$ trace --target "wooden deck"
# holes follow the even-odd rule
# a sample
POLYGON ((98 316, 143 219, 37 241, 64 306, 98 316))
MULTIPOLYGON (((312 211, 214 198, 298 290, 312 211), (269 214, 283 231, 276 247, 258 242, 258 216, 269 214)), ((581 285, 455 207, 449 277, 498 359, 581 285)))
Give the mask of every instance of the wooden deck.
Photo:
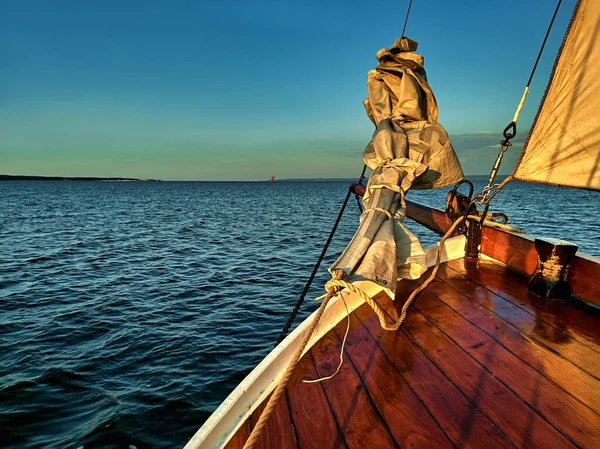
MULTIPOLYGON (((436 279, 414 303, 402 328, 397 332, 382 331, 374 314, 366 304, 352 313, 342 369, 333 379, 314 384, 303 383, 302 379, 330 375, 338 365, 341 343, 347 324, 345 319, 316 344, 301 360, 286 390, 285 400, 280 400, 256 446, 264 448, 327 448, 476 447, 489 449, 511 447, 543 448, 600 447, 600 312, 565 302, 548 303, 527 291, 527 279, 493 262, 460 259, 443 264, 436 279)), ((261 405, 242 426, 226 447, 241 448, 261 412, 261 405)), ((399 298, 407 297, 417 283, 403 280, 399 285, 399 298)), ((399 311, 403 302, 397 299, 396 306, 399 311)))

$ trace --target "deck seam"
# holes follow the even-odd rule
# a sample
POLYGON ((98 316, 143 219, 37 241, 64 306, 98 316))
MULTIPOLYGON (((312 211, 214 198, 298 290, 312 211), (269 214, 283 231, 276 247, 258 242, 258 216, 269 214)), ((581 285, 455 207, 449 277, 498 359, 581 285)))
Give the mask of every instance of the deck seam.
MULTIPOLYGON (((498 432, 499 436, 503 437, 506 441, 514 447, 517 447, 513 441, 507 437, 504 433, 489 416, 476 405, 447 375, 423 350, 401 327, 398 331, 401 331, 423 355, 457 391, 461 395, 465 398, 465 399, 474 409, 478 411, 490 422, 494 429, 498 432)), ((367 326, 363 323, 370 335, 374 339, 381 350, 395 367, 398 371, 399 369, 389 357, 383 348, 367 326)), ((439 422, 437 421, 439 426, 439 422)))
MULTIPOLYGON (((375 406, 374 402, 360 375, 356 369, 355 365, 352 362, 352 367, 362 387, 362 391, 364 392, 367 399, 373 408, 376 416, 383 425, 387 432, 396 449, 401 449, 401 447, 396 440, 387 423, 383 417, 380 413, 379 409, 375 406)), ((329 332, 333 332, 333 334, 341 347, 341 342, 338 335, 334 330, 336 326, 334 326, 329 332)), ((323 376, 322 375, 317 366, 313 356, 313 360, 315 364, 315 368, 319 376, 323 376)), ((335 410, 332 405, 332 410, 335 416, 335 410)), ((323 387, 326 393, 326 390, 323 385, 323 387)), ((341 425, 340 428, 341 431, 341 425)))
MULTIPOLYGON (((467 401, 470 404, 490 421, 493 426, 512 446, 517 447, 515 443, 505 435, 505 434, 493 420, 471 400, 469 396, 464 393, 462 389, 457 386, 448 376, 444 370, 432 359, 429 356, 415 340, 407 333, 405 329, 401 327, 400 329, 413 344, 430 362, 457 390, 467 401)), ((457 342, 450 337, 433 323, 417 309, 419 314, 420 314, 444 335, 445 335, 469 357, 473 359, 477 364, 482 365, 462 348, 457 342)), ((523 398, 498 379, 500 383, 504 385, 519 399, 524 402, 525 406, 532 407, 523 400, 523 398)), ((369 328, 363 323, 363 324, 386 356, 387 358, 387 354, 383 348, 372 334, 369 328)), ((484 367, 485 371, 486 371, 495 378, 497 377, 484 367)), ((560 434, 564 435, 561 431, 555 428, 560 434)), ((539 416, 543 419, 547 421, 545 417, 539 416)), ((547 423, 553 427, 551 423, 547 423)), ((385 312, 390 318, 389 314, 385 312)), ((538 412, 534 409, 533 409, 536 413, 538 412)), ((574 442, 573 444, 578 447, 574 442)), ((390 359, 392 363, 394 362, 390 359)))
MULTIPOLYGON (((513 301, 514 297, 511 295, 500 290, 496 292, 487 286, 482 282, 469 278, 468 278, 461 273, 454 269, 452 266, 446 265, 447 266, 463 276, 464 277, 471 280, 494 294, 501 297, 506 300, 518 307, 521 308, 518 304, 513 301)), ((592 332, 597 333, 598 329, 590 326, 584 322, 579 322, 575 317, 569 317, 579 323, 577 324, 583 327, 592 332)), ((486 270, 486 274, 497 279, 499 275, 491 270, 486 270)), ((519 273, 507 269, 511 275, 519 276, 519 273)), ((578 308, 574 304, 570 303, 569 305, 574 308, 578 308)), ((595 348, 589 347, 592 349, 600 354, 595 348)), ((584 344, 586 341, 578 340, 584 344)), ((477 266, 477 269, 481 269, 481 267, 477 266)))
MULTIPOLYGON (((437 295, 428 289, 427 292, 443 304, 482 332, 523 363, 531 368, 553 385, 565 393, 580 404, 591 411, 600 417, 600 413, 593 409, 556 382, 551 378, 534 366, 522 358, 517 354, 492 335, 447 303, 437 295)), ((455 289, 453 289, 459 292, 461 296, 466 297, 475 304, 479 304, 466 295, 455 289)), ((584 373, 589 375, 587 372, 571 362, 574 367, 584 373)), ((445 282, 443 282, 451 288, 453 287, 445 282)), ((570 361, 564 357, 560 357, 564 360, 570 361)), ((417 308, 418 312, 424 315, 424 314, 417 308)), ((433 323, 440 331, 444 332, 437 326, 433 323)), ((594 377, 590 375, 593 379, 598 380, 594 377)), ((522 336, 520 332, 517 333, 522 336)), ((480 306, 486 309, 484 306, 480 306)), ((449 335, 448 338, 452 338, 449 335)), ((502 320, 499 316, 498 318, 502 320)))
MULTIPOLYGON (((366 384, 359 371, 354 363, 350 354, 345 348, 343 353, 345 353, 353 368, 356 373, 359 380, 368 399, 376 413, 376 414, 390 435, 392 440, 394 441, 396 449, 401 449, 401 445, 396 439, 396 438, 372 396, 366 384)), ((335 326, 335 327, 332 329, 341 345, 341 340, 335 326)))
MULTIPOLYGON (((499 433, 502 436, 514 447, 516 448, 516 445, 488 415, 488 414, 478 407, 476 403, 472 401, 469 396, 464 393, 462 389, 457 386, 448 376, 444 370, 435 363, 414 339, 403 329, 401 330, 407 337, 430 362, 439 370, 442 374, 472 406, 488 419, 493 426, 499 433)), ((517 397, 521 397, 517 395, 517 397)))
MULTIPOLYGON (((478 306, 488 311, 510 327, 525 339, 525 336, 521 332, 521 330, 517 327, 510 321, 497 314, 494 310, 487 307, 483 304, 479 302, 474 299, 469 295, 463 292, 449 283, 447 281, 445 278, 437 278, 436 280, 440 281, 455 291, 462 296, 468 298, 472 302, 478 306)), ((590 372, 586 369, 580 366, 572 360, 566 357, 560 352, 549 346, 532 335, 530 338, 538 344, 543 347, 548 351, 558 356, 562 359, 568 362, 576 368, 594 379, 600 382, 600 378, 590 372)), ((534 318, 536 316, 529 314, 534 318)), ((446 303, 438 297, 442 302, 446 303)), ((463 318, 468 319, 467 316, 463 318)), ((483 331, 487 333, 485 330, 481 329, 483 331)), ((475 326, 479 327, 474 323, 475 326)), ((452 308, 449 304, 448 306, 452 308)), ((527 363, 524 359, 523 361, 527 363)), ((589 348, 593 350, 593 348, 589 348)))
MULTIPOLYGON (((469 277, 459 271, 450 265, 447 264, 444 266, 453 271, 464 279, 484 288, 486 290, 495 296, 499 297, 528 314, 535 318, 535 314, 525 308, 520 304, 514 301, 509 297, 496 292, 491 289, 483 283, 469 277)), ((586 339, 576 338, 576 341, 600 355, 600 351, 597 347, 590 346, 586 339)), ((549 322, 542 318, 539 320, 566 336, 571 336, 549 322)), ((578 323, 582 326, 589 330, 596 331, 598 330, 588 326, 584 323, 578 323)))
POLYGON ((292 412, 290 399, 289 396, 287 386, 284 391, 284 394, 287 407, 289 420, 293 430, 296 446, 297 449, 301 448, 300 444, 299 435, 295 425, 292 412))
MULTIPOLYGON (((415 310, 437 329, 450 340, 463 352, 492 376, 496 379, 510 391, 528 407, 542 419, 547 422, 549 426, 553 427, 557 432, 563 436, 576 447, 580 447, 571 438, 571 437, 560 430, 542 414, 531 405, 508 385, 499 377, 495 375, 484 365, 470 354, 458 343, 441 329, 415 306, 415 310)), ((432 292, 427 292, 433 296, 435 296, 432 292)), ((496 423, 488 417, 494 424, 496 423)), ((456 386, 461 392, 460 388, 456 386)), ((503 346, 499 341, 498 343, 503 346)), ((481 410, 482 413, 485 413, 481 410)))
MULTIPOLYGON (((383 349, 376 338, 372 334, 369 329, 363 321, 353 312, 354 317, 356 318, 361 325, 367 332, 380 349, 382 353, 390 363, 391 365, 404 381, 406 385, 411 391, 429 414, 432 419, 436 424, 451 445, 456 448, 457 446, 452 441, 452 440, 446 432, 444 428, 440 423, 435 417, 429 408, 418 394, 410 384, 401 371, 391 359, 388 355, 383 349)), ((462 394, 462 392, 458 391, 462 394)))
MULTIPOLYGON (((350 449, 346 441, 345 436, 343 432, 339 423, 331 402, 329 398, 322 382, 319 382, 321 388, 328 405, 334 421, 336 426, 337 431, 341 441, 346 449, 350 449)), ((319 371, 317 367, 312 348, 307 352, 307 355, 310 355, 310 359, 318 376, 319 371)))

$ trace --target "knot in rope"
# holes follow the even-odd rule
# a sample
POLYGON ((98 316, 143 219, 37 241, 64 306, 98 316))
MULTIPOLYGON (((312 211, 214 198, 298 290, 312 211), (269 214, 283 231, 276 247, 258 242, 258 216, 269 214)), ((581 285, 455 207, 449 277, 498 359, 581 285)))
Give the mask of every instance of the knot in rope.
POLYGON ((341 280, 345 277, 345 272, 341 269, 335 269, 332 273, 332 277, 325 285, 325 289, 327 293, 326 295, 316 298, 317 300, 328 296, 333 297, 343 286, 339 283, 341 282, 345 284, 345 282, 341 280))

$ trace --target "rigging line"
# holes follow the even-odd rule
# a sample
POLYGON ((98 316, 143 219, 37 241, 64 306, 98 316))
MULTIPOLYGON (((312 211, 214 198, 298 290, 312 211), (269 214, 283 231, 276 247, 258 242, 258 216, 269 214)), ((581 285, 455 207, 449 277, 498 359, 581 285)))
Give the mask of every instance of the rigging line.
POLYGON ((323 248, 319 258, 315 264, 312 272, 308 280, 305 285, 303 290, 290 315, 275 345, 275 347, 283 341, 287 335, 291 326, 292 325, 310 287, 324 258, 342 217, 352 192, 353 191, 349 188, 343 203, 338 214, 338 216, 332 228, 328 238, 323 248))
MULTIPOLYGON (((529 94, 529 88, 553 25, 563 0, 558 0, 554 13, 550 22, 529 78, 512 119, 503 132, 504 139, 500 143, 499 153, 490 174, 486 187, 475 195, 475 201, 479 204, 489 204, 489 202, 502 188, 506 183, 513 179, 511 174, 502 184, 494 185, 493 183, 497 175, 504 154, 511 145, 510 140, 516 136, 517 132, 516 124, 528 94, 529 94)), ((521 162, 519 158, 517 165, 521 162)), ((526 146, 529 136, 528 137, 525 144, 526 146)))
MULTIPOLYGON (((366 163, 363 167, 361 174, 359 178, 358 184, 362 184, 366 176, 365 177, 367 167, 366 163)), ((363 213, 363 209, 361 203, 361 199, 359 195, 355 193, 355 197, 357 202, 357 206, 361 214, 363 213)))
POLYGON ((527 83, 527 87, 529 87, 536 70, 543 51, 551 30, 556 17, 562 2, 562 0, 558 0, 554 13, 546 33, 533 68, 527 83))
MULTIPOLYGON (((562 0, 558 0, 555 10, 547 30, 543 41, 539 51, 530 75, 525 88, 522 96, 516 110, 511 123, 516 123, 518 119, 520 113, 525 101, 526 96, 529 94, 529 87, 531 83, 535 73, 542 54, 556 17, 562 2, 562 0)), ((516 134, 516 128, 513 127, 513 134, 516 134)))
POLYGON ((412 0, 410 0, 409 5, 406 16, 402 32, 401 37, 405 37, 405 32, 409 16, 411 9, 412 4, 412 0))
MULTIPOLYGON (((290 328, 294 321, 306 296, 319 268, 321 263, 325 256, 328 248, 336 231, 349 200, 352 190, 349 188, 345 199, 338 214, 337 219, 323 248, 320 256, 318 260, 314 265, 313 270, 306 283, 303 290, 277 340, 275 347, 279 345, 284 340, 288 333, 290 328)), ((366 176, 367 165, 364 164, 359 179, 359 185, 363 182, 366 176)), ((362 214, 362 209, 359 201, 359 208, 362 214)))

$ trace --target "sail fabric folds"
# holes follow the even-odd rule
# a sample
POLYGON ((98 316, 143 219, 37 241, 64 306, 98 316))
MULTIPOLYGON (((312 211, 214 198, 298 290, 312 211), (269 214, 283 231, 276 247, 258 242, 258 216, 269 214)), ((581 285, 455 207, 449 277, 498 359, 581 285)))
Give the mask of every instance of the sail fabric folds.
POLYGON ((600 190, 600 128, 598 118, 600 107, 600 18, 600 0, 580 0, 557 61, 537 117, 513 173, 515 180, 589 189, 600 190))
POLYGON ((360 288, 372 296, 382 289, 393 299, 398 278, 417 279, 426 269, 425 253, 418 240, 403 224, 406 209, 404 197, 409 188, 423 189, 447 186, 463 179, 462 171, 445 129, 437 122, 438 112, 437 103, 427 80, 422 56, 415 53, 417 43, 407 38, 398 38, 392 47, 381 50, 377 53, 378 65, 367 76, 368 97, 364 103, 367 114, 376 126, 372 139, 364 151, 363 160, 372 171, 363 200, 364 210, 357 230, 349 244, 337 260, 330 268, 331 272, 338 269, 344 270, 347 280, 360 283, 360 288))

